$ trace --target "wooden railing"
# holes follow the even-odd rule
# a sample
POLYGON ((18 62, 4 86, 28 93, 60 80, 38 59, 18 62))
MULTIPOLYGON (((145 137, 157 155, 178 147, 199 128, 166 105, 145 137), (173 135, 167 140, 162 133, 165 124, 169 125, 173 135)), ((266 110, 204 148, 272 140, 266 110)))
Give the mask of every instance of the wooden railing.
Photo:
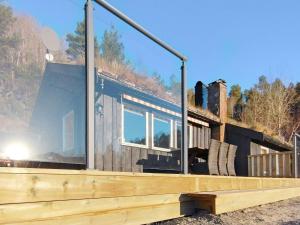
POLYGON ((293 177, 293 153, 291 152, 283 152, 279 153, 274 153, 255 155, 249 155, 248 158, 248 176, 259 177, 293 177))

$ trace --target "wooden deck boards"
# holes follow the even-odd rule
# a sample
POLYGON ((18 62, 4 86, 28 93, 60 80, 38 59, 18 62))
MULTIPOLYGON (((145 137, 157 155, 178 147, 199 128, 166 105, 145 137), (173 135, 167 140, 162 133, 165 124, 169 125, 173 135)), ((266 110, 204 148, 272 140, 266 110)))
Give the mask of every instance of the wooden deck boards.
POLYGON ((191 193, 186 195, 196 200, 195 201, 196 207, 202 209, 206 209, 210 210, 214 214, 219 214, 238 210, 265 204, 300 196, 300 187, 291 187, 287 188, 275 188, 271 189, 249 190, 241 190, 223 191, 207 192, 191 193))
POLYGON ((240 190, 258 190, 280 188, 296 188, 300 194, 300 179, 278 178, 259 178, 233 177, 163 174, 156 174, 117 172, 62 170, 38 169, 0 168, 0 224, 55 224, 78 224, 82 225, 101 224, 135 224, 148 223, 188 215, 194 212, 194 201, 182 193, 240 190))

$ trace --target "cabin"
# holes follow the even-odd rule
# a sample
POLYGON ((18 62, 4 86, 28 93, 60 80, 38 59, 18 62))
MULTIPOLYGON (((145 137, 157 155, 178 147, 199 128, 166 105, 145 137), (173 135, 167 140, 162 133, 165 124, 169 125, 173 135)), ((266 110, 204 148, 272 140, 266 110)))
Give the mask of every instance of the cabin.
MULTIPOLYGON (((144 91, 130 83, 113 78, 109 73, 96 73, 95 92, 96 90, 95 109, 95 161, 96 169, 104 171, 147 172, 153 172, 180 173, 181 169, 181 109, 180 105, 166 100, 144 91)), ((84 148, 85 138, 85 115, 85 96, 83 92, 85 85, 84 66, 53 63, 48 63, 45 70, 44 76, 37 99, 31 122, 34 131, 39 134, 40 143, 47 147, 37 153, 41 162, 53 161, 65 164, 85 164, 85 152, 84 148)), ((189 148, 208 149, 211 137, 211 127, 220 125, 218 118, 211 113, 209 117, 194 110, 189 110, 188 120, 189 148)))

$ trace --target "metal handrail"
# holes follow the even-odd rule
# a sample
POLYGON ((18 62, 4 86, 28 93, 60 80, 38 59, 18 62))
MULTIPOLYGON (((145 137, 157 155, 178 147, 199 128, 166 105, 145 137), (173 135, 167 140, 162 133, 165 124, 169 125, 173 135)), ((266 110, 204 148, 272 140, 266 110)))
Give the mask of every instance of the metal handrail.
POLYGON ((131 26, 140 32, 159 45, 174 55, 179 58, 183 61, 187 61, 187 58, 180 53, 164 42, 158 38, 156 37, 147 30, 140 25, 135 22, 127 16, 111 5, 105 1, 103 0, 94 0, 95 2, 99 4, 113 14, 131 26))

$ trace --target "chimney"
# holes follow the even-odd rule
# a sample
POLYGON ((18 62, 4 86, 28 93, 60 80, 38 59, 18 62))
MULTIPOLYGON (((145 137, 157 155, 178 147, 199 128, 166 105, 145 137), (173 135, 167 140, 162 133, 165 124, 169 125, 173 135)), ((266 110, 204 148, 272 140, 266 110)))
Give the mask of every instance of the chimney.
POLYGON ((195 86, 195 106, 198 107, 202 107, 203 105, 203 100, 204 102, 203 95, 203 83, 200 81, 198 81, 195 86))
POLYGON ((216 139, 220 141, 224 141, 225 133, 225 125, 227 117, 227 88, 226 83, 224 80, 220 79, 218 80, 213 82, 208 85, 208 110, 212 112, 214 114, 219 117, 222 124, 221 126, 217 126, 212 128, 212 138, 216 139))

